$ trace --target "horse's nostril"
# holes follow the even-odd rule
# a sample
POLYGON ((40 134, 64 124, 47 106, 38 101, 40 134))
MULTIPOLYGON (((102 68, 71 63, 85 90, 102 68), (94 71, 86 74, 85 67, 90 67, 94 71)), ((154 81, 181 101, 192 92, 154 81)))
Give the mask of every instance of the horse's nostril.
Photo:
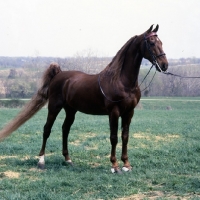
POLYGON ((167 70, 168 66, 166 63, 163 63, 162 68, 164 71, 167 70))
POLYGON ((165 65, 164 63, 162 67, 163 69, 164 71, 165 69, 165 65))

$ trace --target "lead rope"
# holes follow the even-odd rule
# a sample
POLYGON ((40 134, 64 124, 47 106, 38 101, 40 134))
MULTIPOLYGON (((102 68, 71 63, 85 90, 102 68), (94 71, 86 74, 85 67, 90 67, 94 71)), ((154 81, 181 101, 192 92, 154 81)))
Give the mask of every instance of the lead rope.
MULTIPOLYGON (((147 86, 143 89, 142 88, 141 92, 145 91, 149 86, 150 88, 151 83, 152 83, 154 78, 156 74, 156 70, 151 80, 147 86)), ((142 83, 138 86, 140 87, 140 86, 142 83)), ((144 80, 144 79, 143 78, 143 80, 144 80)))
MULTIPOLYGON (((143 79, 139 86, 140 87, 149 74, 154 65, 152 63, 152 65, 145 77, 143 79)), ((146 90, 151 84, 155 76, 156 72, 156 70, 149 84, 148 83, 148 87, 147 85, 143 90, 140 91, 142 92, 146 90)))
POLYGON ((191 77, 183 76, 171 73, 172 72, 164 72, 162 71, 163 74, 168 75, 175 76, 181 78, 200 78, 200 77, 191 77))

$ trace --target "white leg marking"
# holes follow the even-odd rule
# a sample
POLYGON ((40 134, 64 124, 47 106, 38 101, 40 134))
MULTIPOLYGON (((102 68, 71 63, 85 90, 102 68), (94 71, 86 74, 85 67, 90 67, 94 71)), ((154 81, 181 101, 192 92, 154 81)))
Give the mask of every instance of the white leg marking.
POLYGON ((39 157, 39 162, 37 163, 44 164, 45 163, 44 156, 45 155, 43 155, 39 157))
POLYGON ((111 172, 113 173, 117 172, 115 170, 115 168, 111 168, 111 172))
POLYGON ((122 167, 122 170, 125 172, 131 171, 132 169, 131 165, 130 167, 124 167, 126 166, 122 167))

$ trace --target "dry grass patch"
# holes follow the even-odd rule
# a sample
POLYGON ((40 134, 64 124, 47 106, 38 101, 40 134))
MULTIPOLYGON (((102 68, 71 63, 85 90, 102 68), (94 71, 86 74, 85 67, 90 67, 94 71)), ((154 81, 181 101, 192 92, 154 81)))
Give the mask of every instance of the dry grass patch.
POLYGON ((4 175, 9 178, 19 178, 20 174, 17 172, 10 171, 6 171, 5 173, 4 171, 4 175))
MULTIPOLYGON (((88 132, 90 133, 85 134, 80 136, 79 139, 76 140, 72 142, 69 142, 69 144, 71 144, 75 146, 80 146, 81 143, 87 139, 90 138, 96 137, 96 134, 94 133, 88 132)), ((92 149, 96 150, 98 148, 96 147, 86 147, 86 150, 91 150, 92 149)))
POLYGON ((88 133, 81 136, 81 138, 84 138, 82 139, 87 138, 91 138, 96 137, 96 134, 91 132, 88 132, 88 133))
POLYGON ((95 168, 100 166, 101 164, 100 163, 96 163, 95 161, 95 163, 91 162, 89 163, 92 168, 95 168))
POLYGON ((149 192, 141 194, 135 194, 128 197, 119 198, 116 200, 143 200, 145 199, 154 200, 162 198, 178 200, 179 199, 184 200, 188 200, 195 197, 198 198, 200 197, 199 195, 196 195, 188 194, 184 196, 180 196, 171 194, 166 194, 160 191, 156 191, 152 192, 149 192))
POLYGON ((84 149, 87 150, 97 150, 98 148, 98 146, 85 146, 84 149))
POLYGON ((181 137, 177 134, 176 135, 168 134, 160 136, 161 135, 157 136, 159 135, 153 135, 150 133, 144 133, 140 132, 142 133, 135 133, 133 136, 133 138, 140 139, 144 139, 154 141, 154 142, 167 141, 167 142, 173 139, 177 139, 181 137))
POLYGON ((0 161, 2 159, 13 158, 17 158, 17 156, 0 156, 0 161))
POLYGON ((70 142, 68 143, 76 146, 79 146, 81 142, 80 140, 76 140, 72 142, 70 142))
POLYGON ((174 142, 172 141, 176 140, 180 138, 180 135, 176 134, 171 135, 173 134, 158 135, 154 135, 150 133, 146 132, 148 133, 138 132, 140 133, 136 133, 131 136, 135 139, 133 140, 137 140, 137 146, 133 147, 136 148, 148 148, 151 146, 148 146, 153 144, 156 148, 156 146, 158 147, 163 144, 165 143, 174 142), (148 141, 148 145, 147 143, 146 141, 148 141))

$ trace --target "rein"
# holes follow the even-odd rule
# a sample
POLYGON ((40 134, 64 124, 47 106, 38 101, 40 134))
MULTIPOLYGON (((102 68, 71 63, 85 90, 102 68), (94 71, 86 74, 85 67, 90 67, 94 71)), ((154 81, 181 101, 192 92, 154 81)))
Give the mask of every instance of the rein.
POLYGON ((191 77, 185 76, 180 75, 169 72, 166 72, 162 71, 160 72, 166 75, 169 75, 181 78, 200 78, 200 77, 192 76, 191 77))
MULTIPOLYGON (((156 70, 151 80, 147 86, 143 89, 140 91, 142 92, 146 90, 151 84, 156 74, 156 70)), ((154 65, 152 65, 148 72, 142 81, 139 86, 140 87, 149 74, 154 65)))

